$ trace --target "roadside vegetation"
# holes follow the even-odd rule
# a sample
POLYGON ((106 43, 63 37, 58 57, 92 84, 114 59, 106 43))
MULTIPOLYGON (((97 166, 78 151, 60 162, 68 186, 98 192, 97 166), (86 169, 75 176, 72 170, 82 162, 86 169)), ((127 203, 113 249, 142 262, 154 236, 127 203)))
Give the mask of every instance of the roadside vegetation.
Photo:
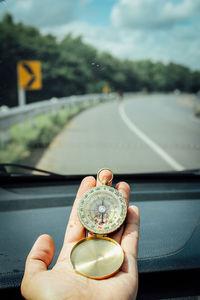
MULTIPOLYGON (((127 59, 122 60, 113 56, 107 52, 100 52, 92 46, 85 43, 81 36, 75 37, 71 34, 66 35, 64 39, 60 41, 53 35, 43 35, 37 28, 14 22, 11 14, 6 14, 0 21, 0 106, 4 105, 10 107, 17 106, 17 75, 16 70, 18 62, 24 60, 39 60, 42 65, 42 89, 35 91, 26 91, 27 104, 48 99, 55 97, 59 98, 68 96, 95 93, 102 93, 103 88, 108 87, 110 92, 115 92, 119 91, 128 92, 140 91, 149 92, 171 92, 176 90, 187 93, 195 93, 200 90, 200 71, 192 71, 187 67, 173 63, 152 62, 151 60, 132 61, 127 59)), ((28 119, 23 125, 19 124, 10 128, 10 140, 6 145, 0 141, 0 162, 25 162, 31 158, 38 149, 40 153, 49 145, 52 140, 68 122, 71 118, 83 109, 87 108, 88 103, 83 106, 79 106, 75 107, 69 111, 62 109, 57 114, 49 116, 44 114, 36 117, 33 122, 28 119)))
POLYGON ((59 41, 52 35, 42 35, 38 29, 21 23, 15 23, 11 15, 7 13, 0 22, 0 80, 1 84, 0 93, 0 105, 6 105, 10 107, 17 105, 17 84, 16 67, 18 62, 22 60, 37 60, 41 61, 42 67, 42 77, 43 87, 39 91, 26 91, 27 103, 44 100, 54 97, 63 97, 71 95, 94 93, 101 93, 104 86, 109 86, 111 91, 116 91, 121 90, 125 92, 139 91, 143 90, 153 92, 170 92, 177 89, 182 92, 195 93, 200 89, 200 71, 191 71, 188 67, 173 63, 165 64, 161 62, 153 62, 150 60, 132 61, 127 59, 122 60, 113 56, 107 52, 100 52, 92 46, 85 43, 81 36, 75 38, 72 34, 68 34, 63 40, 59 41))
POLYGON ((30 162, 35 159, 35 152, 37 152, 37 156, 45 150, 51 142, 56 135, 61 131, 63 127, 67 125, 70 119, 82 111, 92 106, 92 104, 88 102, 84 102, 69 108, 71 109, 62 108, 54 114, 50 115, 42 114, 37 116, 32 120, 28 120, 22 124, 18 124, 10 128, 10 138, 9 143, 5 144, 1 142, 0 145, 0 163, 26 163, 26 159, 30 162))

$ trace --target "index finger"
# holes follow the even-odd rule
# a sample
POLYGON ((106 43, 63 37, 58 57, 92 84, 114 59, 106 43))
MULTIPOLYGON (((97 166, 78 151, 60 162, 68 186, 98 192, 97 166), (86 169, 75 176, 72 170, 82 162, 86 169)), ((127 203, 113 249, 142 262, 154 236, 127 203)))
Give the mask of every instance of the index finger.
POLYGON ((65 237, 65 241, 70 242, 79 241, 82 237, 83 239, 83 234, 84 228, 79 219, 77 210, 78 208, 78 204, 80 199, 86 191, 96 186, 96 181, 94 177, 90 176, 88 176, 83 179, 81 183, 74 202, 70 216, 68 224, 66 230, 65 237))
POLYGON ((78 208, 78 204, 80 199, 86 191, 96 186, 96 181, 94 177, 90 176, 88 176, 83 179, 78 190, 72 209, 69 219, 65 234, 63 245, 62 249, 59 256, 59 259, 62 259, 63 255, 65 256, 66 249, 68 243, 72 243, 77 242, 81 239, 85 237, 85 232, 84 228, 79 219, 77 210, 78 208))

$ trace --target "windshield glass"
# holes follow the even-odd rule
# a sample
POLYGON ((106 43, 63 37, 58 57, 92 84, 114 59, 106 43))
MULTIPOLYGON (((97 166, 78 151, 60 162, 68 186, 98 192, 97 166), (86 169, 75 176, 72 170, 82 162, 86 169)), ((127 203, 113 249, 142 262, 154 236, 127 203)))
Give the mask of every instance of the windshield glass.
POLYGON ((192 169, 200 167, 200 43, 199 35, 200 29, 200 5, 199 0, 77 0, 73 1, 65 0, 0 0, 0 163, 18 163, 62 174, 83 174, 96 173, 101 167, 108 167, 116 173, 140 173, 192 169))

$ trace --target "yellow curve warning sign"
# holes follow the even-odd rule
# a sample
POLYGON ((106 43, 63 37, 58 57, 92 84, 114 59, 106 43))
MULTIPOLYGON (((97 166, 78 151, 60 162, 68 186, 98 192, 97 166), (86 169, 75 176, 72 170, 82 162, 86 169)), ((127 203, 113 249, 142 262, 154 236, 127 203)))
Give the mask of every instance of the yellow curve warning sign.
POLYGON ((17 65, 18 80, 18 84, 19 88, 22 88, 26 90, 37 90, 42 88, 41 64, 40 61, 19 61, 17 65))
POLYGON ((110 87, 107 85, 106 84, 103 88, 103 92, 105 93, 109 93, 110 91, 110 87))

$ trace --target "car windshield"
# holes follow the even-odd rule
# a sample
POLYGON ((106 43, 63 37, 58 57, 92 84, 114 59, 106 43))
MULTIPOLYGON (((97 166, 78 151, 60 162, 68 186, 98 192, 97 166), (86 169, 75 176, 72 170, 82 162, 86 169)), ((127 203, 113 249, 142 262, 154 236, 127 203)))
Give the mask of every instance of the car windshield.
POLYGON ((96 173, 101 167, 107 167, 116 173, 142 173, 189 170, 200 167, 200 41, 199 37, 200 27, 200 0, 71 0, 0 0, 0 163, 17 163, 67 175, 96 173))

